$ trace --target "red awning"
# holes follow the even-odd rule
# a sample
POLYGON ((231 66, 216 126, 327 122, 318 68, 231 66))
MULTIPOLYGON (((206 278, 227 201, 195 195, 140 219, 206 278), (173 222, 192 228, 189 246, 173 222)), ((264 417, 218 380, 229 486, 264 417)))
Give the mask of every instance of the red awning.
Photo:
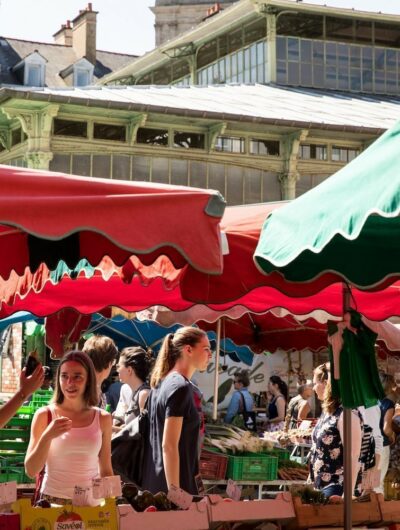
POLYGON ((149 183, 114 181, 107 179, 88 178, 6 166, 0 166, 0 276, 7 279, 12 269, 22 275, 27 265, 34 272, 43 261, 53 270, 61 259, 73 268, 82 257, 95 265, 107 254, 115 263, 122 264, 133 254, 140 255, 142 262, 149 264, 162 254, 168 255, 176 267, 180 268, 187 264, 196 269, 211 274, 219 274, 222 269, 219 222, 224 210, 225 203, 217 191, 149 183))

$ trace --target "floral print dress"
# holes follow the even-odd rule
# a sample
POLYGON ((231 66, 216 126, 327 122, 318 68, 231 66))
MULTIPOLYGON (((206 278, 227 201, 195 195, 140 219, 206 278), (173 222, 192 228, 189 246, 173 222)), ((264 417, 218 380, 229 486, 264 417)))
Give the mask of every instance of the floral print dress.
POLYGON ((323 413, 313 431, 312 438, 312 445, 310 453, 310 476, 316 489, 321 489, 332 484, 336 484, 343 485, 344 478, 343 471, 343 447, 338 426, 338 421, 343 410, 341 406, 332 414, 323 413))

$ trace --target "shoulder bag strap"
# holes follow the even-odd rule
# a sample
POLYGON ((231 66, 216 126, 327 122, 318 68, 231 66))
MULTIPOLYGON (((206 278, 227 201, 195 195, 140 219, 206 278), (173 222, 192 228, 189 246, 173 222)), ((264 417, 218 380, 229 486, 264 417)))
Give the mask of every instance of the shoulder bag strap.
POLYGON ((239 393, 240 393, 243 407, 243 411, 247 413, 250 412, 247 409, 246 404, 245 397, 244 399, 244 395, 240 390, 239 393))

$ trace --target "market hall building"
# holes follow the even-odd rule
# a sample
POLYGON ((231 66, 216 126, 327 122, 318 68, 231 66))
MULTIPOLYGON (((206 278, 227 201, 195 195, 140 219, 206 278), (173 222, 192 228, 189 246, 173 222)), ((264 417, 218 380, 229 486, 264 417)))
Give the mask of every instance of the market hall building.
POLYGON ((242 0, 226 7, 186 33, 173 39, 102 79, 103 87, 81 88, 4 88, 0 90, 0 162, 44 168, 82 175, 171 183, 219 189, 230 205, 294 198, 315 186, 354 158, 378 136, 395 122, 400 110, 399 89, 400 17, 299 3, 288 0, 242 0))

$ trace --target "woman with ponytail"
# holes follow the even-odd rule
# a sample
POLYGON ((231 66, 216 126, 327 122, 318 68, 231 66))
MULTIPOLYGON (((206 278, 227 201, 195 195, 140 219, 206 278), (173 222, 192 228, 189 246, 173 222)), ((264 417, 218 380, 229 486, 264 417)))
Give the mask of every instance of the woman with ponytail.
POLYGON ((124 418, 124 423, 127 424, 140 414, 143 410, 146 401, 150 391, 148 380, 154 360, 150 352, 140 347, 127 347, 122 350, 120 356, 117 367, 120 381, 124 384, 128 384, 132 392, 132 396, 130 404, 124 418))
POLYGON ((151 378, 151 391, 148 402, 148 408, 150 421, 149 448, 147 452, 143 487, 153 493, 160 491, 168 492, 171 485, 179 487, 192 494, 198 493, 195 477, 198 473, 198 443, 200 419, 195 403, 191 379, 196 370, 202 371, 206 369, 211 357, 210 344, 206 333, 198 328, 182 327, 174 333, 166 336, 157 358, 151 378))

